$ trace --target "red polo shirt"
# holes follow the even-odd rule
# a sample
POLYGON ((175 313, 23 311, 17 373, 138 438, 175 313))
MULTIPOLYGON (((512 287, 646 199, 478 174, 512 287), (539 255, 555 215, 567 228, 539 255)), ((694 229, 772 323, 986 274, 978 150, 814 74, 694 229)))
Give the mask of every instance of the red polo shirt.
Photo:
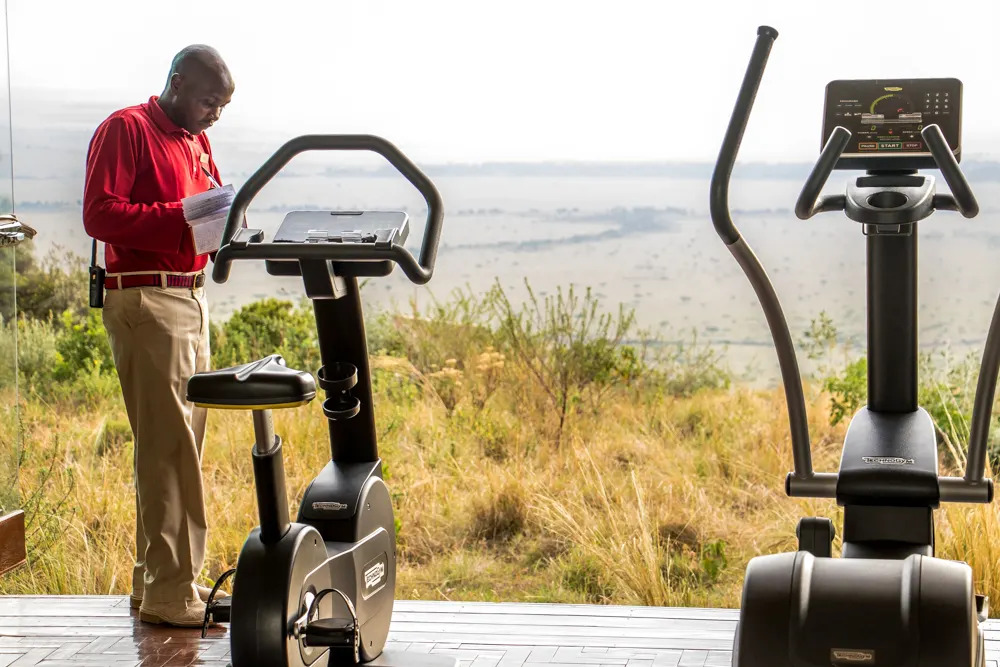
POLYGON ((211 183, 202 169, 202 153, 208 156, 207 167, 218 183, 222 180, 212 157, 210 143, 204 132, 196 136, 173 123, 157 103, 158 96, 154 96, 146 103, 116 111, 99 126, 92 139, 88 151, 83 206, 83 224, 88 235, 107 244, 105 255, 108 273, 143 271, 192 272, 201 270, 207 265, 208 254, 195 255, 189 227, 184 218, 180 199, 210 189, 211 183))

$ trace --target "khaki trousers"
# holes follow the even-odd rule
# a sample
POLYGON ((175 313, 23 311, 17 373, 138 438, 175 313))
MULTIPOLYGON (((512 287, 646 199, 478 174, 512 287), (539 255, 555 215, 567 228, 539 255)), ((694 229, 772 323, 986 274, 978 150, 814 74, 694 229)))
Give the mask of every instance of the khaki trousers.
POLYGON ((207 410, 195 407, 185 400, 187 380, 192 374, 210 369, 208 314, 204 288, 187 289, 179 288, 141 287, 106 291, 103 315, 134 439, 134 476, 136 492, 136 551, 132 593, 151 603, 199 600, 194 584, 204 565, 207 527, 201 470, 201 458, 207 410))

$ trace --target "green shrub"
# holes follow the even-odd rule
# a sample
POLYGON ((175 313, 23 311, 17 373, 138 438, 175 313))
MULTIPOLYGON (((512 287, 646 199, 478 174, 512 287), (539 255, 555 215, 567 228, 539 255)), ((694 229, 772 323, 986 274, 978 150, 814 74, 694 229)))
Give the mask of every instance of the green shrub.
POLYGON ((0 328, 0 387, 5 387, 12 386, 15 380, 16 364, 16 325, 11 322, 4 322, 0 328))
POLYGON ((610 583, 604 580, 604 571, 599 560, 590 555, 574 550, 565 556, 560 563, 562 584, 569 590, 582 594, 587 603, 603 603, 614 598, 614 591, 610 583))
POLYGON ((418 382, 406 366, 406 361, 402 360, 399 368, 390 368, 376 367, 372 369, 372 391, 377 401, 385 401, 393 406, 407 407, 411 406, 420 398, 421 392, 418 382))
POLYGON ((88 308, 88 280, 86 259, 55 246, 40 263, 34 255, 33 243, 29 241, 12 249, 0 249, 0 313, 6 318, 12 318, 14 313, 14 283, 12 253, 16 252, 17 275, 16 280, 17 291, 16 298, 17 315, 33 319, 46 319, 51 316, 58 316, 68 310, 78 317, 84 317, 88 308))
POLYGON ((61 327, 57 334, 56 349, 58 354, 53 375, 56 380, 74 380, 80 374, 88 375, 93 373, 102 374, 114 373, 115 369, 112 354, 100 310, 88 309, 85 318, 79 319, 70 311, 62 312, 61 327))
POLYGON ((433 298, 430 307, 420 313, 415 303, 411 303, 411 312, 407 315, 398 314, 384 316, 379 327, 390 327, 394 333, 390 335, 381 332, 377 337, 378 345, 399 356, 404 356, 422 373, 427 374, 445 367, 451 359, 463 364, 495 343, 495 335, 491 327, 492 294, 476 295, 470 291, 454 290, 449 301, 439 301, 433 298))
POLYGON ((115 454, 127 443, 133 440, 133 434, 129 421, 117 419, 104 419, 98 428, 95 438, 95 452, 98 457, 102 457, 115 454))
POLYGON ((117 374, 113 368, 109 371, 103 369, 95 363, 90 369, 81 369, 67 382, 58 382, 52 385, 46 394, 47 398, 89 409, 110 399, 121 400, 121 389, 117 374))
MULTIPOLYGON (((20 318, 17 323, 17 361, 21 382, 21 390, 25 392, 44 394, 55 380, 54 373, 60 359, 59 345, 60 331, 52 317, 43 320, 20 318)), ((1 335, 6 339, 12 338, 13 332, 6 327, 1 335)), ((9 358, 4 350, 1 357, 5 364, 9 358)))
POLYGON ((317 371, 321 364, 315 321, 312 308, 304 304, 297 307, 289 301, 267 298, 242 307, 221 325, 212 324, 211 331, 212 364, 214 368, 222 368, 246 363, 274 353, 282 355, 289 367, 313 372, 317 371))
POLYGON ((490 303, 498 325, 497 336, 499 349, 509 358, 521 365, 547 397, 557 423, 554 434, 556 445, 560 445, 567 418, 573 409, 585 406, 596 411, 603 396, 617 384, 626 384, 641 375, 644 369, 640 355, 624 343, 635 324, 634 312, 620 305, 616 313, 604 313, 599 310, 599 301, 588 287, 581 298, 572 285, 565 292, 560 287, 554 296, 539 297, 525 280, 528 299, 519 309, 515 307, 497 281, 490 296, 490 303))
POLYGON ((637 359, 635 375, 645 374, 649 375, 652 383, 661 387, 666 394, 677 397, 689 397, 700 391, 726 389, 730 386, 733 377, 723 361, 724 351, 717 350, 708 344, 698 344, 697 332, 692 332, 690 342, 680 341, 667 346, 661 346, 655 350, 651 368, 643 365, 637 359))
MULTIPOLYGON (((960 359, 953 359, 947 347, 933 354, 923 353, 918 358, 918 404, 928 412, 935 426, 939 448, 948 464, 957 467, 963 467, 970 433, 969 429, 980 367, 979 352, 971 352, 960 359)), ((826 313, 821 313, 818 320, 813 320, 802 344, 811 359, 824 361, 818 366, 823 388, 831 398, 830 421, 833 426, 850 417, 867 401, 867 360, 864 355, 838 368, 833 360, 838 338, 836 327, 826 313)), ((1000 437, 995 424, 989 435, 987 444, 989 461, 993 467, 1000 467, 1000 437)), ((844 345, 844 358, 848 354, 844 345)))
POLYGON ((726 556, 726 544, 725 540, 717 539, 702 545, 699 556, 699 560, 701 568, 701 575, 704 582, 710 584, 716 583, 728 565, 728 560, 726 556))
POLYGON ((839 343, 839 332, 828 314, 822 310, 816 319, 811 320, 810 326, 799 343, 810 360, 817 362, 815 376, 819 378, 822 388, 830 395, 831 405, 829 420, 832 427, 845 419, 851 418, 858 409, 867 402, 867 359, 863 356, 851 359, 848 345, 839 343))
POLYGON ((385 355, 401 357, 407 357, 406 341, 396 324, 397 317, 395 313, 382 311, 375 314, 366 320, 365 324, 369 353, 375 355, 385 355))
POLYGON ((830 424, 835 425, 845 419, 850 419, 860 407, 867 403, 867 359, 863 357, 848 364, 842 371, 831 377, 824 378, 823 387, 829 394, 831 399, 830 418, 830 424))
MULTIPOLYGON (((16 323, 17 347, 17 366, 20 390, 25 395, 33 394, 60 399, 84 400, 115 395, 118 390, 117 375, 108 341, 99 310, 92 310, 81 320, 67 310, 58 320, 50 316, 45 319, 20 318, 16 323)), ((13 385, 15 324, 8 322, 0 326, 0 387, 13 385)))

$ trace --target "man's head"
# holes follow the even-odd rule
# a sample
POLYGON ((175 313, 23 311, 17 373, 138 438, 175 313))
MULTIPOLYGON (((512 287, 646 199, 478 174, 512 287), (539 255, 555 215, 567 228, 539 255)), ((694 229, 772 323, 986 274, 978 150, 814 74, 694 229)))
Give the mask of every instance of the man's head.
POLYGON ((174 57, 166 86, 159 100, 161 106, 174 123, 196 136, 212 125, 220 116, 223 109, 231 100, 235 87, 228 68, 217 51, 206 45, 192 45, 183 49, 174 57))

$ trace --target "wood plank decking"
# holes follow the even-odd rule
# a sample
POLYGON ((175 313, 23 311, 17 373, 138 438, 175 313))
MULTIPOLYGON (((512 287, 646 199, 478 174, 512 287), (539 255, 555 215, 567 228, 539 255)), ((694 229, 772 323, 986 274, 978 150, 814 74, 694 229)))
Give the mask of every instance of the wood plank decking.
MULTIPOLYGON (((422 653, 445 653, 459 658, 463 667, 728 667, 737 614, 735 610, 572 605, 396 601, 389 648, 422 653)), ((193 665, 224 667, 228 664, 228 639, 225 627, 213 629, 204 641, 197 630, 163 628, 140 623, 124 596, 0 596, 0 667, 124 666, 179 667, 193 665)), ((997 667, 1000 660, 1000 621, 989 621, 987 637, 989 667, 997 667)))

